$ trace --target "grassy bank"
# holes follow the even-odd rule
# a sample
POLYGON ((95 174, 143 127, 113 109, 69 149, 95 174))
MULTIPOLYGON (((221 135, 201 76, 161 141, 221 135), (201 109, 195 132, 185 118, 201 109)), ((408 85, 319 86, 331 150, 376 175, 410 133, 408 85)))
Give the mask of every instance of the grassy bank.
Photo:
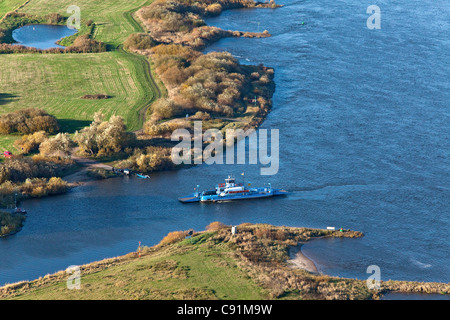
MULTIPOLYGON (((113 51, 100 54, 20 54, 0 55, 0 63, 4 66, 0 71, 0 96, 1 114, 29 107, 43 108, 57 117, 61 124, 61 131, 73 132, 89 125, 95 112, 102 111, 107 118, 114 114, 124 116, 129 131, 141 129, 147 108, 159 95, 159 89, 151 77, 149 61, 145 57, 129 53, 118 48, 129 34, 142 30, 139 24, 132 18, 132 14, 141 7, 152 2, 139 0, 131 1, 94 1, 86 0, 76 2, 80 8, 83 21, 91 20, 96 24, 91 36, 96 40, 103 41, 111 48, 117 48, 113 51), (83 95, 107 94, 110 98, 101 100, 92 100, 80 99, 83 95)), ((31 0, 19 9, 19 13, 27 13, 44 16, 50 13, 57 13, 67 17, 66 9, 73 2, 69 1, 31 0)), ((0 136, 0 149, 14 151, 13 141, 19 137, 0 136)), ((7 12, 17 8, 26 2, 24 0, 16 6, 11 0, 1 4, 1 10, 7 12)))
POLYGON ((213 228, 203 232, 193 233, 189 238, 184 239, 188 232, 176 232, 169 234, 158 246, 141 248, 140 257, 138 252, 81 266, 81 290, 68 290, 66 286, 68 275, 64 271, 32 281, 8 285, 0 288, 0 299, 194 299, 371 299, 389 291, 401 291, 427 288, 428 292, 449 293, 450 286, 445 284, 430 284, 390 281, 378 291, 369 290, 364 281, 317 275, 298 269, 292 268, 288 263, 288 248, 300 241, 307 241, 319 237, 361 237, 361 233, 352 231, 338 232, 324 230, 244 224, 237 227, 237 235, 231 235, 230 228, 216 224, 217 228, 213 228))

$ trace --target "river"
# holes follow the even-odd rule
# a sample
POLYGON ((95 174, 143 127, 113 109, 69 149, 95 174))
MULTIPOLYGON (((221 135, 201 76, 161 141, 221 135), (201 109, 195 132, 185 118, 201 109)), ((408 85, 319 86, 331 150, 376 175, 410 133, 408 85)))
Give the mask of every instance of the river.
POLYGON ((260 165, 203 165, 184 170, 153 174, 152 179, 120 178, 95 182, 75 189, 66 195, 25 202, 29 214, 22 232, 0 241, 0 284, 36 278, 75 265, 124 254, 136 249, 140 240, 143 245, 154 245, 171 230, 202 229, 213 220, 235 225, 245 222, 323 228, 330 226, 349 228, 366 233, 362 239, 332 239, 311 241, 302 248, 306 256, 312 258, 321 272, 339 276, 366 279, 368 265, 380 266, 382 279, 448 282, 450 273, 449 239, 450 219, 449 152, 450 148, 449 113, 450 46, 448 36, 450 14, 448 2, 438 0, 431 3, 420 1, 377 1, 381 11, 381 30, 369 30, 366 25, 368 3, 352 0, 280 1, 285 7, 277 9, 251 9, 226 11, 221 16, 208 19, 208 24, 241 31, 270 31, 273 37, 260 39, 226 38, 209 47, 207 51, 228 50, 243 63, 255 64, 262 63, 275 69, 276 92, 273 98, 273 110, 262 125, 262 129, 280 129, 280 170, 275 176, 260 176, 260 165), (191 193, 197 184, 207 189, 232 174, 241 179, 240 173, 245 171, 245 180, 255 186, 270 182, 274 186, 292 191, 288 197, 217 204, 180 204, 177 197, 191 193))

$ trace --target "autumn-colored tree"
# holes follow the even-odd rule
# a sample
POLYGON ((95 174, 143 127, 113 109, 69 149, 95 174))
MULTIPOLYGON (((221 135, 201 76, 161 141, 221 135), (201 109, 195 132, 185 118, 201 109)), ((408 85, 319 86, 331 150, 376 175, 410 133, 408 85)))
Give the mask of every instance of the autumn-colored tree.
POLYGON ((59 126, 57 121, 55 117, 48 114, 45 110, 37 109, 30 108, 16 111, 12 113, 6 114, 0 117, 0 134, 10 134, 16 132, 24 134, 29 134, 40 131, 45 131, 46 133, 53 134, 59 130, 59 126))
POLYGON ((49 138, 43 141, 40 145, 39 150, 41 155, 46 156, 51 156, 66 157, 69 153, 74 144, 68 133, 60 133, 53 137, 49 138))
POLYGON ((74 140, 79 146, 81 152, 94 156, 99 156, 108 155, 119 152, 134 143, 136 138, 134 133, 128 133, 126 130, 126 126, 123 118, 119 116, 113 116, 107 121, 103 121, 104 115, 98 111, 94 116, 94 120, 89 127, 85 128, 80 131, 75 133, 74 140))
POLYGON ((15 145, 22 150, 22 152, 26 154, 32 152, 38 151, 41 144, 41 143, 47 139, 47 135, 45 131, 39 131, 32 134, 22 136, 19 140, 15 141, 15 145))

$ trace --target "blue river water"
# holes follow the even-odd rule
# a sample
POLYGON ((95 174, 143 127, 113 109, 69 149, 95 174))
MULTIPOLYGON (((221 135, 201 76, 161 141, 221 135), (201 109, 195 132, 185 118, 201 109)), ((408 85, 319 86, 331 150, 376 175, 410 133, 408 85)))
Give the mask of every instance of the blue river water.
POLYGON ((32 47, 44 50, 51 48, 65 48, 55 43, 65 37, 75 34, 78 31, 75 29, 71 29, 64 25, 49 25, 39 24, 37 25, 27 25, 14 30, 12 35, 17 44, 23 45, 28 47, 32 47))
POLYGON ((139 240, 145 245, 154 245, 171 230, 202 229, 213 220, 235 225, 245 222, 321 228, 332 226, 364 231, 365 237, 358 239, 326 239, 312 241, 301 248, 307 257, 312 258, 321 272, 337 276, 366 279, 368 265, 380 266, 382 279, 449 282, 450 271, 449 238, 450 223, 449 102, 450 47, 448 36, 450 12, 447 1, 376 1, 381 10, 381 30, 369 30, 366 25, 368 3, 352 0, 280 1, 285 7, 277 9, 226 10, 221 16, 208 19, 209 24, 228 29, 247 31, 269 30, 273 37, 260 39, 226 38, 209 47, 207 51, 227 50, 243 63, 262 64, 275 68, 276 91, 273 100, 273 110, 262 125, 262 129, 280 129, 280 170, 275 176, 260 176, 260 165, 203 165, 184 170, 153 174, 151 181, 134 178, 119 178, 91 183, 73 190, 66 195, 25 202, 29 214, 23 230, 14 236, 0 241, 0 284, 35 278, 75 265, 124 254, 137 249, 139 240), (288 197, 217 204, 180 204, 177 197, 191 193, 196 185, 209 189, 230 174, 239 175, 245 171, 245 180, 255 186, 270 182, 274 186, 292 191, 288 197))

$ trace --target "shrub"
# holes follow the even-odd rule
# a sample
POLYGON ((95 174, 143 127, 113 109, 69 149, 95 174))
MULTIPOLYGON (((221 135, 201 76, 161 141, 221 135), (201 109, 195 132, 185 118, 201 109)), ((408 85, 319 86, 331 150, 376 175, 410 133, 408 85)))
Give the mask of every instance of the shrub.
POLYGON ((67 182, 58 177, 53 177, 48 180, 44 178, 39 178, 27 179, 24 184, 19 187, 23 195, 25 195, 38 198, 43 196, 61 194, 67 192, 68 188, 67 182))
POLYGON ((125 40, 124 44, 124 48, 128 50, 144 50, 149 49, 155 46, 156 44, 152 37, 150 35, 143 33, 134 33, 136 34, 132 34, 125 40))
POLYGON ((206 226, 206 230, 209 231, 217 231, 221 229, 226 228, 227 226, 221 222, 215 221, 217 222, 212 222, 208 225, 206 226))
POLYGON ((173 231, 175 232, 170 232, 168 235, 163 238, 159 244, 161 246, 175 243, 180 241, 186 238, 190 232, 191 231, 173 231))
POLYGON ((99 112, 94 115, 94 120, 89 127, 85 128, 80 131, 75 133, 74 140, 79 146, 81 152, 94 156, 110 155, 122 151, 134 143, 136 139, 135 133, 127 133, 123 117, 117 116, 113 116, 107 121, 103 121, 103 115, 99 112))
POLYGON ((166 83, 173 85, 178 85, 182 83, 182 82, 186 80, 186 73, 184 72, 184 68, 181 68, 177 66, 172 66, 165 69, 167 70, 160 75, 161 79, 166 83))
POLYGON ((10 180, 11 174, 10 170, 4 166, 0 166, 0 184, 6 183, 5 182, 10 180))
POLYGON ((105 52, 106 50, 106 46, 107 45, 102 42, 91 39, 89 35, 82 35, 78 37, 77 37, 74 42, 72 46, 67 48, 66 49, 67 52, 73 52, 94 53, 105 52))
POLYGON ((53 177, 51 178, 50 178, 47 184, 47 188, 48 194, 59 194, 67 192, 68 188, 68 183, 60 178, 58 177, 53 177))
POLYGON ((28 134, 40 131, 44 131, 47 133, 52 134, 56 133, 59 129, 59 125, 55 117, 46 113, 44 110, 30 108, 28 109, 19 110, 12 113, 6 114, 0 117, 0 133, 5 134, 9 134, 17 132, 24 134, 28 134))
POLYGON ((39 131, 29 135, 25 135, 15 142, 15 145, 21 149, 24 153, 28 153, 38 151, 41 144, 46 138, 47 140, 47 135, 45 131, 39 131))
POLYGON ((168 99, 160 99, 151 105, 152 118, 160 120, 161 119, 169 119, 174 117, 177 115, 179 115, 182 110, 181 108, 172 101, 168 99))
POLYGON ((88 170, 87 175, 95 179, 101 180, 110 178, 116 176, 116 174, 110 170, 109 170, 102 168, 94 168, 88 170))
POLYGON ((13 214, 6 212, 0 212, 0 236, 5 236, 19 230, 23 225, 23 223, 25 219, 26 218, 21 215, 13 214))
POLYGON ((255 229, 253 234, 257 237, 260 238, 264 238, 273 239, 274 237, 274 232, 268 227, 262 226, 264 227, 259 227, 255 229))
POLYGON ((45 139, 40 145, 39 150, 41 155, 46 156, 51 156, 64 157, 70 153, 70 149, 75 145, 71 139, 69 134, 65 133, 59 133, 54 137, 45 139))
POLYGON ((58 24, 64 22, 65 18, 61 15, 57 13, 52 13, 48 15, 47 16, 47 23, 50 24, 58 24))
POLYGON ((212 119, 210 114, 206 112, 199 111, 195 113, 195 115, 190 118, 193 120, 200 120, 204 121, 212 119))
POLYGON ((156 171, 160 171, 170 169, 175 166, 172 161, 171 156, 171 148, 153 147, 148 147, 144 150, 136 149, 133 154, 129 158, 118 163, 116 167, 122 168, 126 168, 144 173, 150 173, 156 171))
POLYGON ((284 241, 288 238, 287 232, 281 229, 274 230, 269 227, 265 226, 259 226, 261 227, 257 227, 254 231, 254 235, 259 238, 263 238, 271 240, 284 241))
POLYGON ((37 157, 30 158, 26 157, 21 158, 16 156, 15 158, 7 159, 0 165, 0 175, 4 181, 9 180, 15 183, 23 182, 28 178, 50 178, 56 176, 62 176, 65 171, 75 163, 71 160, 60 161, 56 159, 49 159, 37 157))

